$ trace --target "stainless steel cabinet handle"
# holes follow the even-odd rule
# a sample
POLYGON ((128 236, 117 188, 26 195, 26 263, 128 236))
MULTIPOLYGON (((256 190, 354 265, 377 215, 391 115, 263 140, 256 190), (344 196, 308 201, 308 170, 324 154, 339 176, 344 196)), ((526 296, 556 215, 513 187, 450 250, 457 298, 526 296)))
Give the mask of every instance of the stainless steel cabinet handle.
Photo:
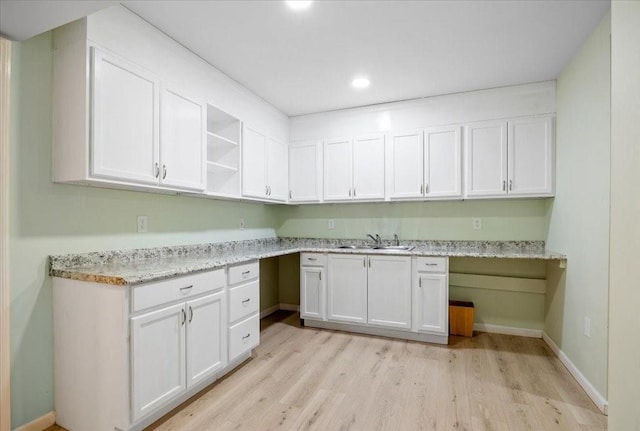
POLYGON ((184 309, 185 308, 181 309, 182 319, 181 325, 184 325, 186 321, 186 313, 184 309))
POLYGON ((428 182, 425 186, 425 194, 428 194, 429 192, 429 186, 428 182))
POLYGON ((502 190, 505 191, 506 191, 506 181, 503 180, 502 185, 502 190))
POLYGON ((424 193, 424 186, 422 183, 420 186, 420 194, 423 195, 424 193))
POLYGON ((163 174, 162 178, 163 180, 166 179, 167 173, 167 169, 166 165, 163 164, 162 170, 163 168, 163 174))
POLYGON ((349 196, 350 198, 352 196, 352 192, 350 187, 348 192, 349 196))
POLYGON ((419 281, 419 286, 421 289, 422 285, 422 278, 420 278, 419 281))
POLYGON ((292 199, 292 192, 290 189, 289 194, 289 199, 292 199))
POLYGON ((158 163, 156 161, 155 166, 155 178, 158 178, 160 173, 160 168, 158 163))
POLYGON ((244 304, 250 302, 250 298, 248 298, 244 300, 241 302, 244 304))
POLYGON ((189 290, 193 288, 193 285, 188 285, 190 286, 187 286, 180 288, 180 291, 184 293, 189 290))
POLYGON ((242 276, 244 277, 249 274, 250 274, 251 271, 249 270, 242 272, 242 276))
POLYGON ((509 190, 511 191, 513 187, 512 188, 513 182, 512 180, 509 180, 509 190))
POLYGON ((356 197, 356 189, 354 186, 353 191, 353 197, 356 197))
POLYGON ((367 257, 363 258, 363 267, 367 268, 366 267, 366 258, 367 257))
POLYGON ((319 279, 321 282, 322 278, 322 272, 319 272, 319 279))
POLYGON ((369 266, 370 268, 371 266, 371 260, 370 256, 368 260, 369 266))
POLYGON ((252 335, 249 333, 241 338, 243 339, 243 340, 248 338, 252 335))
POLYGON ((435 263, 425 263, 425 266, 436 266, 439 264, 435 263))
POLYGON ((271 194, 271 188, 272 187, 268 186, 268 191, 269 197, 271 194))
POLYGON ((265 195, 268 195, 268 187, 269 186, 265 185, 265 195))
POLYGON ((189 308, 189 312, 190 316, 189 319, 189 323, 191 323, 193 319, 193 309, 190 305, 189 308))

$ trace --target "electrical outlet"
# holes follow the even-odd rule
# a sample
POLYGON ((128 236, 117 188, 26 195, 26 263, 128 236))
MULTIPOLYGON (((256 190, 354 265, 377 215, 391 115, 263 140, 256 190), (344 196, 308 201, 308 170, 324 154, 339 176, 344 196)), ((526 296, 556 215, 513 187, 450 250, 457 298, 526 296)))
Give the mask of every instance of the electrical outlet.
POLYGON ((590 338, 591 338, 591 330, 590 332, 591 321, 589 317, 584 317, 584 335, 590 338))
POLYGON ((482 228, 482 223, 481 218, 474 218, 472 223, 473 227, 473 229, 478 230, 482 228))
POLYGON ((333 230, 331 229, 335 229, 335 220, 333 219, 329 219, 328 222, 328 229, 333 230))
POLYGON ((245 228, 245 223, 244 219, 240 219, 239 222, 239 228, 240 230, 244 230, 245 228))
POLYGON ((137 232, 140 233, 144 233, 148 232, 148 217, 145 215, 141 215, 137 216, 137 232))

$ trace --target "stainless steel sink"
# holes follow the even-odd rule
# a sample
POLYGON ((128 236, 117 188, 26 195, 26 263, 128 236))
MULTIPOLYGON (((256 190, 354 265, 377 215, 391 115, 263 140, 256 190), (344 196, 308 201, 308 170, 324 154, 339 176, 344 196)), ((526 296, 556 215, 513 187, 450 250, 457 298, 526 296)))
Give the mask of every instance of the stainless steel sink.
POLYGON ((342 245, 337 248, 344 249, 371 249, 375 247, 373 246, 365 246, 347 245, 342 245))
POLYGON ((408 246, 401 246, 381 245, 377 245, 372 247, 373 249, 378 250, 385 250, 406 251, 410 251, 414 249, 414 247, 408 246))

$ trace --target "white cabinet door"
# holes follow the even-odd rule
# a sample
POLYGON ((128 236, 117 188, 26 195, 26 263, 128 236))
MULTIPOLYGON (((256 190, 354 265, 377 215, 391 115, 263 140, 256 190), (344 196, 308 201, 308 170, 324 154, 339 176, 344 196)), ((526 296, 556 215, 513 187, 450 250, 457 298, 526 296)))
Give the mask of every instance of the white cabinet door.
POLYGON ((134 421, 153 411, 167 401, 176 396, 186 388, 185 355, 185 333, 186 313, 184 309, 184 304, 179 304, 131 318, 132 382, 132 405, 134 421))
POLYGON ((324 320, 326 315, 325 311, 326 299, 326 293, 324 287, 324 283, 326 278, 324 268, 320 267, 302 267, 300 275, 301 289, 301 304, 300 317, 303 318, 319 319, 324 320))
POLYGON ((411 329, 411 324, 411 257, 381 256, 368 256, 368 324, 393 328, 411 329))
POLYGON ((423 135, 422 131, 416 131, 405 133, 395 134, 391 135, 389 155, 390 155, 390 192, 389 194, 391 199, 405 198, 415 198, 423 196, 423 135))
POLYGON ((289 197, 289 202, 318 202, 321 196, 320 189, 322 175, 321 164, 321 143, 318 141, 311 141, 291 144, 289 148, 289 188, 290 192, 289 197))
POLYGON ((267 138, 267 183, 268 189, 267 198, 271 200, 282 201, 287 201, 288 191, 288 146, 271 138, 267 138))
POLYGON ((186 337, 186 359, 187 387, 190 387, 205 379, 226 365, 227 351, 227 328, 225 292, 224 291, 185 303, 188 322, 186 326, 187 330, 186 337))
POLYGON ((367 269, 366 265, 367 259, 365 255, 328 255, 328 320, 333 321, 357 323, 367 323, 367 269))
POLYGON ((160 178, 161 184, 175 188, 203 191, 206 187, 206 147, 205 143, 206 117, 205 105, 193 99, 187 97, 171 88, 163 88, 161 100, 162 112, 161 118, 162 134, 160 142, 160 159, 161 165, 160 178))
POLYGON ((460 126, 453 126, 444 128, 430 129, 425 130, 425 147, 424 156, 425 176, 424 191, 427 198, 462 197, 461 176, 461 137, 460 126))
POLYGON ((540 118, 530 118, 513 120, 509 120, 508 145, 508 164, 509 168, 508 183, 508 194, 515 196, 536 196, 553 195, 554 189, 553 183, 554 179, 554 154, 553 121, 551 117, 544 117, 540 118))
POLYGON ((264 135, 243 124, 242 155, 242 195, 248 197, 252 197, 264 199, 267 195, 266 178, 266 139, 264 135))
POLYGON ((437 334, 448 335, 448 287, 447 282, 448 278, 446 274, 418 274, 417 299, 418 304, 417 317, 417 323, 416 327, 418 331, 432 332, 437 334))
POLYGON ((497 121, 470 125, 466 127, 465 152, 466 167, 465 196, 472 197, 500 196, 507 194, 507 121, 497 121))
POLYGON ((324 141, 324 199, 328 201, 350 200, 352 195, 352 147, 350 139, 336 139, 324 141))
POLYGON ((385 195, 385 156, 384 135, 373 135, 375 136, 358 137, 353 140, 353 151, 352 155, 353 163, 353 188, 352 195, 353 199, 364 200, 384 199, 385 195))
POLYGON ((158 108, 159 82, 155 76, 141 69, 93 48, 92 53, 92 111, 90 115, 91 121, 91 175, 99 177, 150 184, 158 184, 158 108))

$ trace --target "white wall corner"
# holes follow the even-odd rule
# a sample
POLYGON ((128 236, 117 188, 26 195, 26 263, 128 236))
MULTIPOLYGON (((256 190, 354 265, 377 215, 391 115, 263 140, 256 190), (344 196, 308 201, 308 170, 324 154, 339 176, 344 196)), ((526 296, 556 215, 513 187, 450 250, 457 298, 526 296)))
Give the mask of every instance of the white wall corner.
POLYGON ((564 352, 560 349, 546 332, 542 332, 542 337, 545 342, 579 384, 602 413, 606 415, 608 414, 608 400, 598 392, 598 391, 591 383, 580 371, 564 352))

